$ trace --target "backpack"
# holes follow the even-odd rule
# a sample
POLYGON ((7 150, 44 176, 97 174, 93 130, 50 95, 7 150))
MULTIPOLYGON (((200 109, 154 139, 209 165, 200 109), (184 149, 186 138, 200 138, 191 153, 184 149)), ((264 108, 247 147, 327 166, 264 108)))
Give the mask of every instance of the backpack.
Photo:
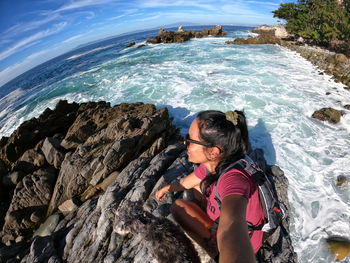
MULTIPOLYGON (((257 226, 253 226, 250 222, 247 222, 250 232, 254 230, 260 230, 270 235, 273 233, 280 224, 286 213, 286 209, 282 203, 278 201, 276 190, 273 181, 272 177, 265 173, 260 167, 257 162, 254 162, 250 156, 252 156, 254 156, 259 149, 255 149, 250 155, 246 155, 244 159, 240 159, 225 169, 225 170, 219 177, 216 183, 215 190, 215 199, 217 203, 219 210, 221 209, 221 201, 220 196, 218 192, 218 185, 221 178, 224 173, 232 169, 236 169, 247 173, 251 175, 253 179, 258 185, 259 197, 264 213, 266 223, 262 225, 257 226)), ((214 229, 218 227, 219 217, 214 223, 214 229)))

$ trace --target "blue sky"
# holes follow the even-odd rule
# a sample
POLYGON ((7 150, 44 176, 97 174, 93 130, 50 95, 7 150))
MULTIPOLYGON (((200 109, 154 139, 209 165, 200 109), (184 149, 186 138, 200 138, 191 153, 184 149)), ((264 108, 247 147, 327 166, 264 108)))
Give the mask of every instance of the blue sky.
POLYGON ((277 20, 273 18, 271 11, 277 9, 280 3, 291 2, 293 0, 238 0, 234 1, 220 0, 133 0, 126 1, 110 0, 77 0, 73 1, 55 0, 0 0, 0 86, 24 72, 48 60, 64 53, 78 46, 92 41, 132 31, 158 27, 179 22, 187 22, 201 24, 222 24, 245 25, 276 24, 277 20))

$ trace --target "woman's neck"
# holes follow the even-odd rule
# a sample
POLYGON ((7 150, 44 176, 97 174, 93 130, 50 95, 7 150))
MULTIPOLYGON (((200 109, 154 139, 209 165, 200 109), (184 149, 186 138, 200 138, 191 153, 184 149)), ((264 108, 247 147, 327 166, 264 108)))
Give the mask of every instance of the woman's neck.
POLYGON ((219 163, 219 161, 210 161, 212 162, 208 162, 204 163, 204 165, 208 171, 212 174, 215 174, 216 172, 216 168, 219 163))

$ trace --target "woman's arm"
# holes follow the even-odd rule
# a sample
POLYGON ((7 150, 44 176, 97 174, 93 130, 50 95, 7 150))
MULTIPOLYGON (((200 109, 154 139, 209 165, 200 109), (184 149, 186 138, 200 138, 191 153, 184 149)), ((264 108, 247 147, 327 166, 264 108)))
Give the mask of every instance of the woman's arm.
POLYGON ((240 262, 245 263, 256 263, 252 246, 251 245, 248 234, 248 229, 246 221, 246 209, 248 201, 245 197, 238 195, 228 195, 222 200, 220 218, 217 235, 218 248, 220 253, 220 261, 225 263, 232 262, 236 263, 240 262))
POLYGON ((157 200, 162 200, 167 193, 170 192, 176 192, 183 191, 186 189, 190 189, 195 187, 199 185, 201 181, 193 172, 185 177, 178 180, 173 181, 170 185, 167 185, 162 188, 155 193, 155 196, 157 200))

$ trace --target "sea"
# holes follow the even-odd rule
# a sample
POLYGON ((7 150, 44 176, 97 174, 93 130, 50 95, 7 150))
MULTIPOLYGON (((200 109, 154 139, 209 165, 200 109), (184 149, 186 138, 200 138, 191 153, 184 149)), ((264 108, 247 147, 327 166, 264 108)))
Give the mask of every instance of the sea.
MULTIPOLYGON (((229 45, 224 42, 253 34, 250 27, 223 26, 223 30, 229 33, 224 37, 210 37, 195 39, 182 43, 148 45, 138 49, 149 37, 157 35, 157 29, 120 36, 94 43, 72 51, 49 61, 23 74, 0 88, 0 137, 9 135, 24 121, 38 116, 48 107, 53 109, 59 100, 66 100, 70 102, 107 101, 114 105, 124 102, 141 102, 155 104, 157 108, 167 107, 175 125, 180 128, 182 134, 186 133, 192 120, 199 111, 210 109, 225 111, 237 109, 244 110, 248 120, 251 144, 264 150, 267 163, 279 166, 284 172, 289 181, 288 195, 291 206, 291 219, 290 232, 294 248, 298 255, 299 262, 335 262, 335 256, 330 253, 325 238, 332 235, 350 238, 350 188, 349 183, 342 186, 336 186, 337 176, 346 176, 350 181, 350 111, 343 108, 344 104, 350 104, 350 92, 296 53, 277 45, 229 45), (331 107, 345 112, 339 124, 332 124, 311 118, 312 112, 325 107, 331 107), (135 46, 126 49, 127 44, 133 41, 137 42, 135 46)), ((199 31, 209 26, 184 27, 199 31)))

